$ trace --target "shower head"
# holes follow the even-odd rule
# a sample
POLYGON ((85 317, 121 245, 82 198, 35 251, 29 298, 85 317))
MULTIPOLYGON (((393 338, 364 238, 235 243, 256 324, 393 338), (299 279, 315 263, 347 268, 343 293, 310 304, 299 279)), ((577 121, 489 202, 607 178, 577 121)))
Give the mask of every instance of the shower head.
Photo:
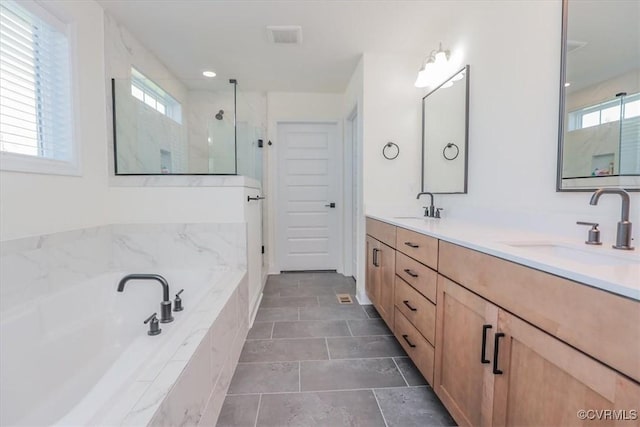
POLYGON ((215 116, 216 119, 218 120, 222 120, 223 118, 224 110, 219 110, 219 111, 215 116))

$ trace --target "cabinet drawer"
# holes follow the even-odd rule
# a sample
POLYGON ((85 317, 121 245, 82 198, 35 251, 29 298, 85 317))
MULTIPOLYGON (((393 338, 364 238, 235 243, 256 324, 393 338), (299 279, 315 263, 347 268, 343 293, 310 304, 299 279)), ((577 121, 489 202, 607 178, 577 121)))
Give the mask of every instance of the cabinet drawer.
POLYGON ((437 269, 438 257, 438 239, 409 230, 398 227, 396 233, 396 241, 395 245, 396 249, 404 253, 426 265, 434 269, 437 269))
POLYGON ((396 276, 395 281, 395 305, 399 311, 403 313, 406 317, 432 345, 435 344, 435 329, 436 307, 434 304, 401 279, 400 277, 396 276))
POLYGON ((423 295, 430 299, 434 303, 436 303, 436 291, 437 273, 428 267, 423 265, 415 260, 399 252, 396 252, 396 274, 400 277, 423 295))
POLYGON ((396 227, 392 225, 376 220, 370 218, 366 218, 366 234, 367 234, 382 242, 391 247, 395 247, 396 239, 396 227))
POLYGON ((394 333, 397 339, 400 343, 416 366, 428 382, 433 386, 434 360, 434 348, 396 307, 395 314, 395 324, 394 333))

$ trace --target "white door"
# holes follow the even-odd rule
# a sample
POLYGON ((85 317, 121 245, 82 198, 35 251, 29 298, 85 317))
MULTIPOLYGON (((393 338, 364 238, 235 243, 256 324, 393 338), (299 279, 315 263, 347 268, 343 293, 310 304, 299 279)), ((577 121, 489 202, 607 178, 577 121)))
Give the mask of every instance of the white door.
POLYGON ((338 203, 338 185, 340 177, 340 166, 338 156, 338 138, 337 125, 329 123, 279 123, 278 128, 278 163, 277 167, 278 185, 277 220, 278 264, 281 271, 310 270, 337 270, 339 248, 342 246, 338 230, 338 220, 341 208, 338 203))

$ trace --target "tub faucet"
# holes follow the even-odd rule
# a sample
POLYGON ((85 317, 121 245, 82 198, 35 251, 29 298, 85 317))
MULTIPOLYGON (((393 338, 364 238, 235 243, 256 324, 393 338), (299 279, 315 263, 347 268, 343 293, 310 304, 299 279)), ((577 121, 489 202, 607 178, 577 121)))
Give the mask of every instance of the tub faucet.
POLYGON ((172 303, 169 297, 169 285, 165 278, 157 274, 129 274, 121 279, 118 285, 117 292, 123 292, 126 283, 130 280, 154 280, 159 282, 163 289, 163 299, 161 303, 160 320, 161 323, 168 323, 173 321, 174 319, 172 315, 172 303))
POLYGON ((416 199, 418 199, 423 195, 429 195, 430 197, 430 206, 428 207, 423 207, 425 208, 425 212, 424 216, 427 217, 436 218, 435 214, 436 210, 434 204, 434 197, 432 193, 428 192, 421 192, 417 195, 416 199))
POLYGON ((601 195, 607 193, 620 195, 622 199, 621 212, 621 219, 617 224, 616 244, 612 247, 616 249, 631 250, 635 249, 631 245, 632 236, 631 238, 632 223, 629 220, 630 200, 629 193, 622 189, 612 188, 602 188, 595 191, 592 196, 590 201, 590 205, 597 205, 599 199, 601 195))

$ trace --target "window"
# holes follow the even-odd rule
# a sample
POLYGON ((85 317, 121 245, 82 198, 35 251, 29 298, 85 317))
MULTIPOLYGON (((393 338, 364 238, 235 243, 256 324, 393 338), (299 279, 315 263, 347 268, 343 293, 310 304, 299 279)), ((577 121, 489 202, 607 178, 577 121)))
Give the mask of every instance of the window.
POLYGON ((132 77, 131 82, 131 93, 133 97, 144 103, 159 113, 168 117, 180 124, 182 123, 182 117, 181 104, 158 85, 134 68, 132 68, 131 73, 132 77))
POLYGON ((77 156, 73 142, 72 95, 69 39, 66 26, 33 2, 17 2, 4 0, 0 6, 0 147, 3 169, 48 173, 77 174, 77 156))
POLYGON ((568 114, 569 122, 569 131, 576 130, 613 122, 618 121, 622 118, 629 119, 640 116, 640 93, 637 93, 619 98, 577 110, 568 114), (624 112, 621 115, 621 105, 624 112))

